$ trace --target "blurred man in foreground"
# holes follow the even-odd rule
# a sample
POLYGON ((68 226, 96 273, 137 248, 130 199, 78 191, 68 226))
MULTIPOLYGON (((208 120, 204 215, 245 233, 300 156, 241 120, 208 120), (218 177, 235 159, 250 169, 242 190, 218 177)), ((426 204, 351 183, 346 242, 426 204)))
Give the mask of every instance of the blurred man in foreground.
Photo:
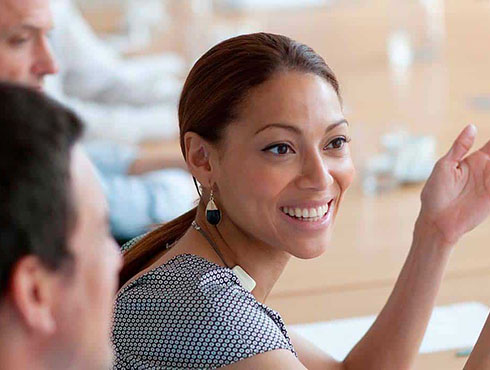
MULTIPOLYGON (((0 356, 0 369, 101 369, 110 366, 112 355, 109 338, 112 303, 121 262, 117 247, 109 234, 106 203, 89 161, 76 142, 81 135, 82 125, 73 114, 40 94, 23 88, 0 84, 0 199, 3 211, 0 216, 0 356)), ((52 25, 49 0, 0 0, 0 80, 12 82, 43 90, 45 76, 57 72, 57 66, 52 56, 47 37, 52 25)))
POLYGON ((112 356, 109 336, 111 322, 113 297, 117 286, 117 276, 122 262, 117 247, 109 233, 105 200, 88 159, 76 143, 83 126, 74 114, 35 91, 1 83, 0 88, 0 198, 1 205, 0 224, 0 369, 102 369, 110 367, 112 356))

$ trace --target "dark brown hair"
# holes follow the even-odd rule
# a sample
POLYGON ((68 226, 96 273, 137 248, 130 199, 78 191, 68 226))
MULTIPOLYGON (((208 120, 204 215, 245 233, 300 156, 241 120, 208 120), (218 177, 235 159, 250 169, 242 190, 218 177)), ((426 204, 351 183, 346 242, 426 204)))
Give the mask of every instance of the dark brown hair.
POLYGON ((30 255, 36 256, 46 267, 54 271, 67 266, 74 259, 69 249, 68 241, 76 221, 76 211, 70 181, 70 166, 72 149, 82 133, 83 125, 74 113, 39 92, 23 87, 0 82, 0 174, 0 202, 2 209, 0 216, 0 301, 7 291, 14 266, 24 257, 30 255))
MULTIPOLYGON (((179 104, 180 145, 185 158, 184 135, 188 132, 195 132, 210 143, 218 143, 225 127, 237 117, 240 105, 253 88, 259 86, 278 72, 292 70, 315 74, 327 80, 339 95, 339 85, 337 79, 322 57, 309 47, 285 36, 266 33, 254 33, 229 39, 213 47, 196 62, 185 82, 179 104)), ((153 262, 167 244, 174 242, 186 232, 196 215, 197 207, 152 231, 124 253, 124 266, 121 273, 121 285, 153 262)))

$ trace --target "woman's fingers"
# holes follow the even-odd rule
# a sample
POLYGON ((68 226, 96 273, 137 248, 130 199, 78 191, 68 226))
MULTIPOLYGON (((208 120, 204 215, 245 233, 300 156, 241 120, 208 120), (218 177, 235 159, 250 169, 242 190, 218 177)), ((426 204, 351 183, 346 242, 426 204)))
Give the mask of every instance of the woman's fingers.
MULTIPOLYGON (((445 158, 451 161, 460 162, 472 147, 475 140, 477 130, 473 124, 469 124, 471 125, 466 126, 456 139, 448 153, 446 154, 445 158)), ((490 150, 490 148, 486 149, 490 150)))

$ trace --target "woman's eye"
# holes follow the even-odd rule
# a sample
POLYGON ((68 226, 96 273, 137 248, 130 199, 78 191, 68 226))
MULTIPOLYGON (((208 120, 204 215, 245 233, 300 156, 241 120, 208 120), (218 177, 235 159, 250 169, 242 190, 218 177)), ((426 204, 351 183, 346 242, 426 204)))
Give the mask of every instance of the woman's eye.
POLYGON ((276 144, 265 149, 264 151, 267 151, 272 153, 276 155, 283 155, 291 153, 293 153, 293 151, 291 147, 287 144, 276 144))
POLYGON ((344 137, 338 137, 331 141, 326 147, 326 149, 342 149, 345 144, 346 143, 350 141, 350 140, 344 137))

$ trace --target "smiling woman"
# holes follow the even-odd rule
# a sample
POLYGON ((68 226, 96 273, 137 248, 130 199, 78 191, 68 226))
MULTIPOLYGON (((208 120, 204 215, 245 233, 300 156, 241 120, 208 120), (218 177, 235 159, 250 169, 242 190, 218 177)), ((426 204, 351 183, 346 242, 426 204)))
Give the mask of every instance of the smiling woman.
POLYGON ((353 180, 354 170, 349 149, 349 126, 343 114, 337 79, 322 58, 307 46, 280 35, 259 33, 240 36, 223 42, 206 53, 193 67, 184 86, 179 107, 181 148, 190 172, 201 185, 201 200, 196 208, 127 246, 121 279, 123 286, 116 299, 113 336, 117 369, 182 368, 213 368, 228 366, 232 368, 290 369, 405 369, 410 367, 419 347, 452 246, 462 234, 481 223, 490 211, 490 194, 477 190, 490 183, 488 160, 490 144, 463 160, 476 135, 471 127, 464 130, 449 153, 440 160, 422 195, 423 207, 415 228, 412 248, 391 296, 374 325, 343 362, 338 362, 287 331, 280 315, 263 304, 291 256, 307 259, 321 255, 328 246, 335 219, 345 193, 353 180))
MULTIPOLYGON (((285 166, 295 171, 311 168, 316 170, 323 160, 316 155, 312 158, 309 154, 312 134, 314 146, 323 148, 321 157, 335 158, 342 152, 349 171, 353 169, 347 145, 335 150, 325 148, 334 141, 337 146, 341 140, 348 141, 347 125, 342 113, 337 79, 324 60, 309 47, 283 36, 262 33, 231 38, 211 49, 194 66, 185 83, 179 106, 180 139, 182 151, 190 169, 195 168, 192 173, 203 187, 203 207, 213 187, 216 201, 233 225, 243 219, 247 224, 252 220, 254 225, 244 225, 248 235, 257 235, 254 229, 270 231, 263 227, 264 219, 272 216, 268 208, 277 198, 271 199, 269 194, 263 194, 264 201, 244 194, 236 200, 237 185, 260 196, 272 182, 261 179, 266 173, 280 180, 285 178, 285 166), (293 160, 273 152, 286 149, 299 151, 293 160), (207 170, 211 164, 215 167, 214 174, 207 170), (306 154, 307 166, 303 166, 301 162, 306 154), (252 208, 251 200, 255 200, 256 209, 252 208), (215 159, 222 163, 217 167, 215 159)), ((125 267, 121 274, 122 282, 126 281, 153 263, 162 253, 162 246, 173 243, 183 235, 199 212, 197 208, 150 234, 127 252, 125 267)), ((286 206, 310 207, 307 202, 313 201, 324 207, 330 200, 324 190, 319 194, 298 196, 293 193, 286 206)), ((275 204, 273 216, 278 219, 281 204, 275 204)), ((269 245, 277 245, 276 241, 269 240, 269 245)), ((312 174, 313 181, 317 181, 318 175, 312 174)), ((329 181, 331 171, 325 171, 329 181)), ((280 234, 275 236, 284 239, 284 235, 280 234)), ((219 229, 228 221, 224 220, 219 229)))

